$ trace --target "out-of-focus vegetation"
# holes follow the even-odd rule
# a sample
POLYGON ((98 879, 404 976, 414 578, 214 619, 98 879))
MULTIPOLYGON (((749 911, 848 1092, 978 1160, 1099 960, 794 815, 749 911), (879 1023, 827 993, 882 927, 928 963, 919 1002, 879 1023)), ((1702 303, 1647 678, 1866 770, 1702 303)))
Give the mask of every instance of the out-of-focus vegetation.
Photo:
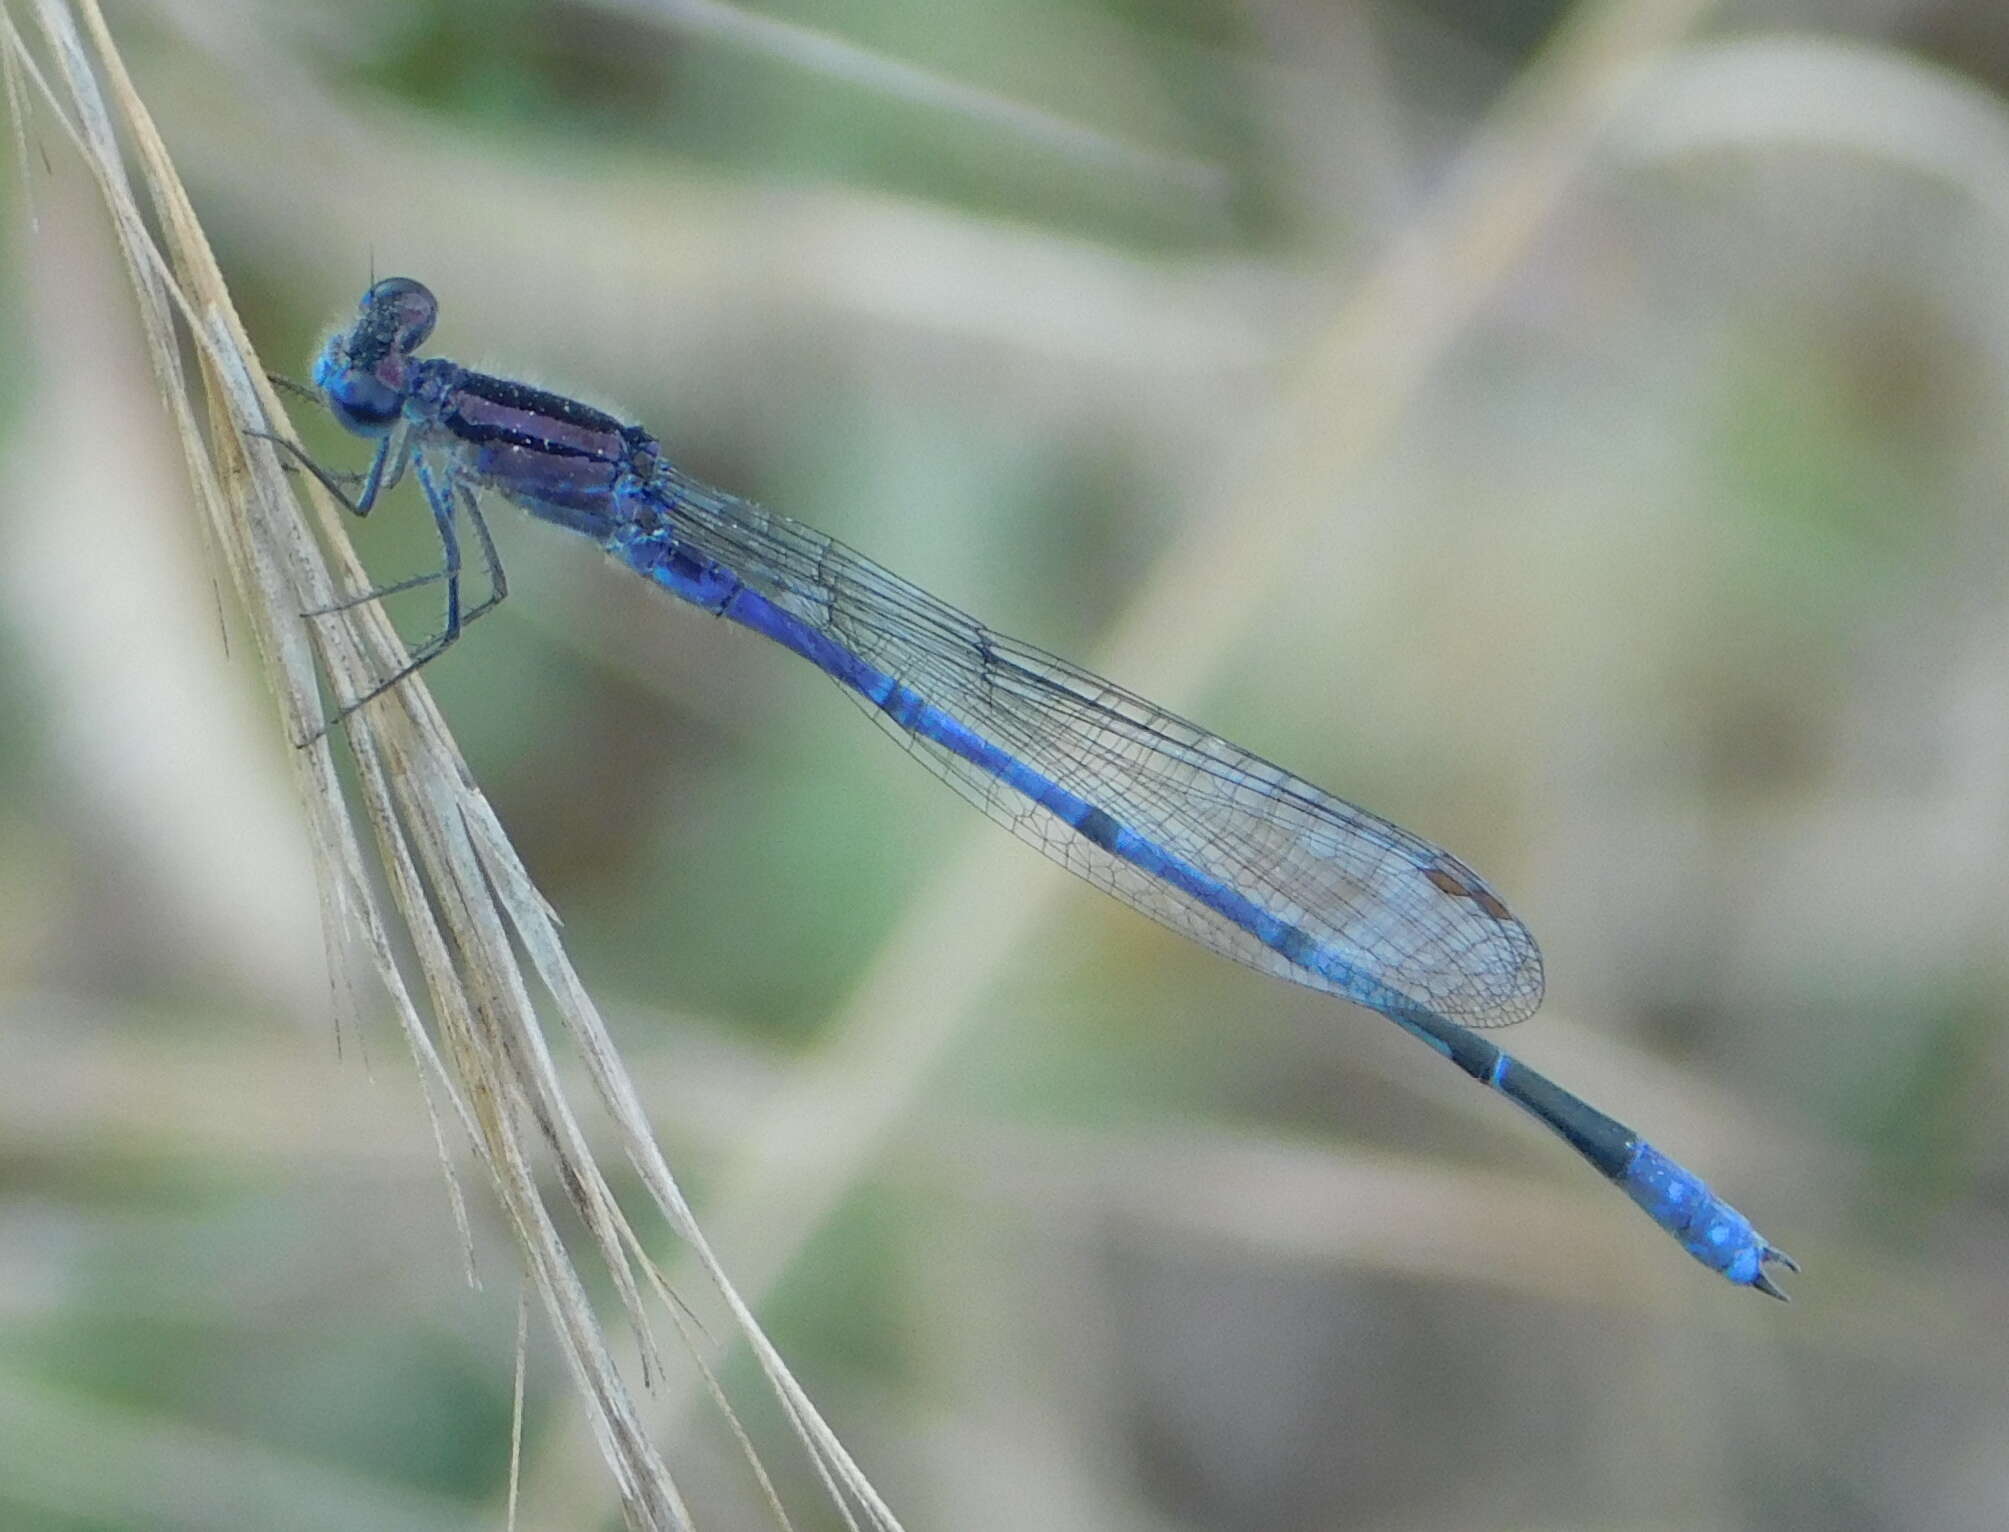
MULTIPOLYGON (((1061 877, 943 792, 806 666, 501 513, 513 598, 428 674, 472 764, 557 910, 732 1268, 775 1277, 763 1316, 863 1465, 913 1528, 1998 1528, 2009 1515, 2002 866, 2009 858, 2009 375, 2009 24, 1984 0, 1723 4, 889 3, 736 11, 641 0, 131 0, 111 17, 268 355, 298 367, 375 273, 419 276, 442 297, 436 351, 581 394, 650 424, 687 468, 835 534, 1000 627, 1092 664, 1468 856, 1543 941, 1551 1001, 1510 1045, 1703 1172, 1808 1267, 1787 1309, 1714 1282, 1566 1152, 1378 1019, 1214 959, 1061 877)), ((426 1121, 392 1031, 345 1035, 272 714, 200 543, 94 195, 65 141, 33 115, 5 179, 0 289, 0 1527, 492 1527, 505 1486, 516 1294, 506 1244, 478 1227, 486 1287, 468 1292, 426 1121)), ((525 1525, 612 1525, 612 1504, 563 1377, 533 1334, 525 1525)), ((665 1440, 709 1527, 753 1524, 750 1483, 708 1427, 665 1440)), ((433 535, 408 490, 356 534, 382 579, 428 567, 433 535)), ((424 591, 395 607, 415 639, 436 615, 424 591)), ((307 424, 329 462, 356 464, 357 444, 307 424)))

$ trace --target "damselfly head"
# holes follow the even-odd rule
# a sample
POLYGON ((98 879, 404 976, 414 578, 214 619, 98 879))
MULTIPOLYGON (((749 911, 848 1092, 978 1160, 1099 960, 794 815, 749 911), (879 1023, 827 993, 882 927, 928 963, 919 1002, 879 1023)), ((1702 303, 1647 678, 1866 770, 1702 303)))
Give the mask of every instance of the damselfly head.
POLYGON ((364 436, 382 435, 397 421, 404 403, 411 352, 429 336, 437 316, 437 301, 426 287, 411 278, 394 277, 375 283, 362 297, 356 321, 349 329, 330 336, 314 366, 313 377, 331 412, 346 429, 364 436))

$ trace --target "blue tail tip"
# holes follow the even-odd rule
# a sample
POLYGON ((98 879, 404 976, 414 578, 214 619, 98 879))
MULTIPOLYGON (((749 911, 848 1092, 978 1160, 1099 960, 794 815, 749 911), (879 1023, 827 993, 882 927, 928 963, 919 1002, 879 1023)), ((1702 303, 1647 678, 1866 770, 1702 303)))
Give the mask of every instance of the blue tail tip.
POLYGON ((1747 1218, 1713 1193, 1704 1181, 1642 1140, 1637 1140, 1617 1182, 1638 1205, 1680 1242, 1693 1257, 1734 1284, 1748 1286, 1784 1302, 1790 1297, 1773 1282, 1765 1267, 1772 1264, 1798 1273, 1798 1262, 1760 1236, 1747 1218))

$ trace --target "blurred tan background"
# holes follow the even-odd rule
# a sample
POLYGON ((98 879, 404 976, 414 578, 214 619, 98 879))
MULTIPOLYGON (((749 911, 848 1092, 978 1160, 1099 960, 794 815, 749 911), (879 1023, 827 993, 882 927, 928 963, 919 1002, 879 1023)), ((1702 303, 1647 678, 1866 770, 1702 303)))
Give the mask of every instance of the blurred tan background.
MULTIPOLYGON (((828 531, 1003 629, 1090 664, 1456 851, 1494 880, 1545 947, 1550 1003, 1504 1043, 1701 1172, 1807 1267, 1779 1306, 1710 1278, 1554 1141, 1374 1016, 1237 969, 1070 882, 944 792, 806 666, 498 508, 513 597, 427 674, 478 775, 556 907, 705 1220, 809 1389, 910 1528, 1998 1528, 2009 1522, 2009 1158, 2004 1148, 2004 866, 2009 864, 2009 112, 2009 15, 1985 0, 1701 3, 864 0, 737 11, 669 0, 130 0, 111 17, 270 364, 297 373, 373 274, 417 275, 442 299, 435 352, 573 392, 650 424, 686 468, 828 531)), ((478 1225, 482 1289, 470 1291, 408 1060, 365 984, 346 1032, 274 716, 201 542, 94 192, 39 109, 5 179, 0 308, 0 1518, 5 1529, 500 1526, 517 1294, 506 1243, 478 1225)), ((596 1457, 533 1322, 524 1525, 616 1525, 596 1457)), ((664 1436, 705 1527, 760 1525, 749 1478, 702 1421, 664 1436)), ((429 523, 405 490, 356 533, 380 579, 431 567, 429 523)), ((359 467, 361 446, 307 421, 317 452, 359 467)), ((423 592, 394 607, 413 639, 437 616, 423 592)))

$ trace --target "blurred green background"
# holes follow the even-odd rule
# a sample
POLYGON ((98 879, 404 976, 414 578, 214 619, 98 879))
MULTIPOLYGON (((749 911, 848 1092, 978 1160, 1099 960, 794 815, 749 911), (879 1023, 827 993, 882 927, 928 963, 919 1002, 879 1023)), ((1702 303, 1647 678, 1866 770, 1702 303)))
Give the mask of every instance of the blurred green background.
MULTIPOLYGON (((427 677, 570 937, 730 1270, 779 1273, 762 1317, 860 1462, 912 1528, 1999 1528, 2009 1521, 2009 1232, 2002 870, 2009 861, 2009 113, 2009 15, 1987 0, 1699 3, 851 0, 736 11, 668 0, 129 0, 111 18, 269 363, 296 373, 374 273, 419 276, 442 298, 436 352, 576 393, 650 424, 686 468, 832 533, 1003 629, 1089 663, 1457 851, 1494 880, 1545 946, 1550 1002, 1508 1045, 1697 1168, 1807 1266, 1788 1309, 1709 1278, 1556 1143, 1373 1016, 1237 969, 1063 879, 944 792, 804 664, 662 598, 564 536, 497 515, 515 594, 427 677), (789 1209, 792 1101, 876 1121, 827 1221, 789 1209), (946 995, 911 977, 921 960, 971 979, 946 995), (913 1067, 850 1071, 879 1042, 913 1067)), ((5 1529, 500 1526, 516 1304, 510 1251, 475 1198, 483 1288, 470 1292, 404 1049, 366 986, 346 1033, 274 713, 202 544, 95 192, 39 108, 6 177, 0 288, 0 1511, 5 1529)), ((525 1526, 611 1527, 617 1515, 561 1372, 532 1322, 525 1526)), ((750 1483, 712 1426, 664 1436, 705 1527, 758 1525, 750 1483)), ((432 533, 407 491, 356 533, 380 579, 430 567, 432 533)), ((305 424, 329 461, 359 463, 357 444, 305 424)), ((424 593, 394 608, 412 638, 434 617, 424 593)), ((804 1526, 827 1524, 779 1451, 804 1526)))

